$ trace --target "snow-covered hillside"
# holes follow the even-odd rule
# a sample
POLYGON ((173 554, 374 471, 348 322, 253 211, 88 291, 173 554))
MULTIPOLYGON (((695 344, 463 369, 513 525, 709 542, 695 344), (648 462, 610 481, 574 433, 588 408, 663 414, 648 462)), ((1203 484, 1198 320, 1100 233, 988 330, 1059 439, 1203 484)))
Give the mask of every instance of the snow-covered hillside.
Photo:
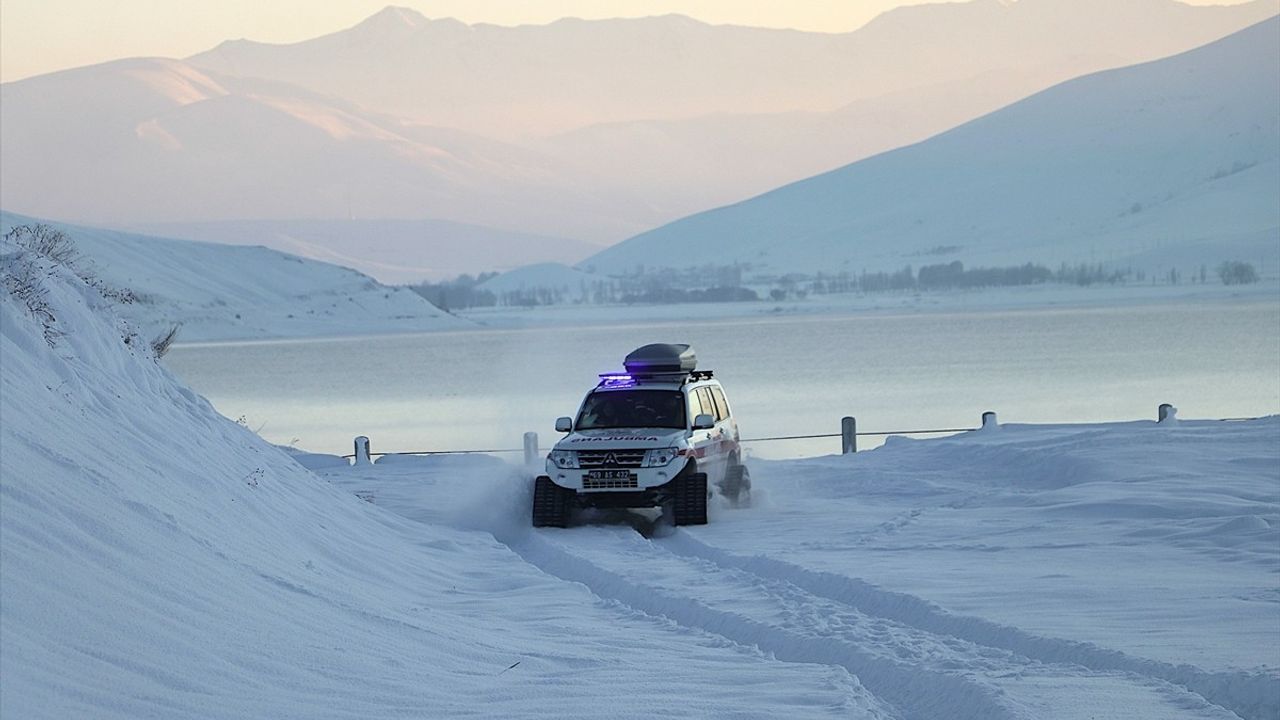
POLYGON ((1074 80, 914 146, 886 153, 738 204, 696 215, 625 241, 585 261, 603 272, 616 272, 663 257, 672 265, 743 261, 766 269, 854 273, 961 260, 970 265, 1077 262, 1125 263, 1138 256, 1167 267, 1170 258, 1212 265, 1235 258, 1274 267, 1280 256, 1280 19, 1275 18, 1214 43, 1172 58, 1074 80))
POLYGON ((757 491, 750 509, 714 507, 710 526, 673 529, 633 513, 592 515, 568 530, 530 530, 528 476, 492 457, 388 458, 354 467, 336 457, 288 455, 216 413, 125 336, 102 297, 67 272, 37 265, 56 333, 51 347, 36 318, 7 291, 0 294, 0 715, 7 718, 371 718, 416 717, 589 718, 845 718, 899 720, 1271 719, 1280 713, 1280 600, 1275 582, 1280 553, 1280 417, 1236 423, 1184 421, 1096 426, 1005 426, 940 441, 893 440, 872 453, 753 465, 757 491))
MULTIPOLYGON (((424 331, 470 327, 470 322, 448 315, 405 287, 387 287, 356 271, 263 248, 175 240, 55 223, 45 223, 66 233, 83 258, 81 265, 112 287, 133 291, 138 299, 117 309, 137 325, 150 337, 181 324, 179 342, 215 340, 325 336, 424 331)), ((7 232, 16 225, 36 225, 43 221, 0 211, 0 232, 7 232)))

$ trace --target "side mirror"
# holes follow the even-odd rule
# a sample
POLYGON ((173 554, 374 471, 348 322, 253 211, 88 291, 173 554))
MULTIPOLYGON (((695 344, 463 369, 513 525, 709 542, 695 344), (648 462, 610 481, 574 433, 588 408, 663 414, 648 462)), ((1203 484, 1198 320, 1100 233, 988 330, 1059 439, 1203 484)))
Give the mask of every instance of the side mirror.
POLYGON ((573 423, 572 418, 566 416, 558 418, 555 422, 555 429, 557 432, 566 433, 571 432, 573 423))
POLYGON ((693 427, 694 430, 701 430, 710 429, 715 426, 715 420, 713 416, 709 414, 704 413, 696 416, 694 420, 693 427))

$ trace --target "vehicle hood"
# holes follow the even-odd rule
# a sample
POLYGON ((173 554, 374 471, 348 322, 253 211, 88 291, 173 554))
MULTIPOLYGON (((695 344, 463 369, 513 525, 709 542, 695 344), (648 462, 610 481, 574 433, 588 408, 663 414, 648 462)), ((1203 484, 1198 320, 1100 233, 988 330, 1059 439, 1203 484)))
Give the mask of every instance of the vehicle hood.
POLYGON ((576 450, 673 447, 682 445, 685 437, 685 431, 667 428, 639 429, 608 429, 577 431, 559 440, 555 445, 556 450, 576 450))

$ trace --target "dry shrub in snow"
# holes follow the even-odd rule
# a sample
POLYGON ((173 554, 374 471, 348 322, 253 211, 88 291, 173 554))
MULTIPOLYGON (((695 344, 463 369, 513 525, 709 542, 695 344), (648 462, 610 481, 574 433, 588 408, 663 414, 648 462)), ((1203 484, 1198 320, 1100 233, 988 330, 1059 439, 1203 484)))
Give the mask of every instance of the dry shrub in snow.
POLYGON ((43 337, 49 346, 53 347, 61 333, 56 326, 57 319, 48 303, 45 283, 51 273, 51 269, 41 263, 38 259, 20 252, 10 252, 6 250, 0 253, 0 282, 11 296, 26 308, 29 314, 41 325, 43 337))
POLYGON ((151 347, 153 354, 157 359, 163 357, 168 351, 175 340, 181 327, 181 324, 175 324, 166 332, 161 334, 151 341, 151 347))
MULTIPOLYGON (((133 302, 138 298, 131 290, 112 287, 101 280, 92 270, 82 267, 81 257, 73 241, 65 232, 46 224, 16 225, 0 238, 0 283, 9 294, 26 308, 28 312, 41 326, 44 339, 52 348, 63 333, 57 326, 57 318, 48 302, 46 284, 59 267, 69 271, 107 300, 125 304, 133 302)), ((170 332, 157 338, 151 345, 156 358, 161 357, 176 336, 176 326, 170 332)), ((126 330, 121 334, 126 344, 132 345, 135 333, 126 330)))
POLYGON ((135 302, 138 298, 132 290, 113 287, 102 281, 90 267, 86 267, 82 257, 71 238, 63 231, 45 224, 16 225, 2 237, 7 243, 19 249, 45 259, 55 265, 67 268, 88 285, 98 291, 104 298, 123 304, 135 302))

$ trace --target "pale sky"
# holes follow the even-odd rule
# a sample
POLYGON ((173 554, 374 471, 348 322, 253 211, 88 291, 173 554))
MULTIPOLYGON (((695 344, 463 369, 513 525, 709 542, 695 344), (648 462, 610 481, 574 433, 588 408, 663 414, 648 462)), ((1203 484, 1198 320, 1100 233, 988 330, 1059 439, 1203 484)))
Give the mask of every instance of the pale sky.
MULTIPOLYGON (((709 22, 830 32, 852 31, 887 9, 929 0, 395 0, 34 0, 0 0, 0 81, 9 81, 62 69, 135 56, 185 57, 210 48, 224 40, 241 38, 274 43, 295 42, 350 27, 389 4, 411 7, 431 18, 454 17, 469 23, 484 22, 506 25, 549 22, 561 17, 606 18, 680 13, 709 22)), ((1189 4, 1237 4, 1248 0, 1183 0, 1189 4)))

